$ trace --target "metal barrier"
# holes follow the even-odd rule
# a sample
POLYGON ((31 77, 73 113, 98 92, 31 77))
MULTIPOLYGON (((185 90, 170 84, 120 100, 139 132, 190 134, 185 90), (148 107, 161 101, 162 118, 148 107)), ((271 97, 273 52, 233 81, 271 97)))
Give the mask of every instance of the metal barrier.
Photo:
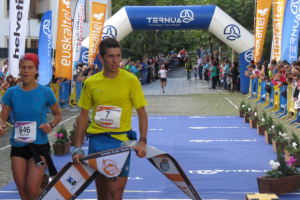
POLYGON ((61 109, 64 110, 65 110, 66 107, 71 107, 68 105, 67 104, 69 100, 69 90, 70 86, 69 81, 65 81, 67 82, 63 82, 59 84, 59 100, 58 104, 61 109))
POLYGON ((76 82, 76 96, 77 102, 78 104, 81 95, 82 89, 82 82, 80 81, 78 82, 76 82))
POLYGON ((55 95, 55 96, 57 100, 57 104, 59 101, 59 84, 57 84, 51 83, 50 86, 55 95))
POLYGON ((247 94, 247 98, 250 98, 252 94, 252 82, 253 82, 251 78, 250 80, 249 89, 249 93, 247 94))
POLYGON ((259 79, 256 78, 252 79, 252 81, 251 95, 252 96, 248 97, 248 99, 255 99, 257 95, 258 83, 257 85, 258 80, 259 79))
MULTIPOLYGON (((288 85, 287 90, 287 97, 288 101, 287 102, 287 115, 283 117, 286 117, 287 118, 287 122, 288 122, 292 121, 296 119, 296 116, 294 106, 295 106, 293 101, 290 100, 293 98, 294 89, 292 85, 288 85)), ((297 114, 297 111, 296 112, 297 114)))
POLYGON ((255 102, 258 103, 263 104, 265 103, 267 99, 267 95, 266 92, 265 87, 267 83, 265 81, 261 81, 260 86, 261 84, 260 91, 260 97, 259 101, 255 102))
POLYGON ((76 83, 74 83, 73 89, 73 93, 71 94, 70 95, 68 103, 69 106, 74 107, 75 107, 76 104, 77 106, 76 97, 76 83))
POLYGON ((273 96, 274 94, 274 98, 273 107, 269 110, 272 112, 277 111, 279 109, 280 105, 279 99, 280 97, 280 88, 278 88, 278 85, 274 85, 273 90, 274 88, 274 92, 273 96))
POLYGON ((269 95, 269 104, 264 108, 268 110, 269 110, 273 107, 274 103, 274 87, 272 82, 269 82, 266 84, 271 86, 271 91, 269 95))
POLYGON ((258 79, 257 82, 257 87, 258 85, 256 92, 257 92, 256 99, 255 97, 254 102, 256 102, 256 103, 260 101, 262 87, 261 86, 261 81, 262 83, 261 79, 258 79))

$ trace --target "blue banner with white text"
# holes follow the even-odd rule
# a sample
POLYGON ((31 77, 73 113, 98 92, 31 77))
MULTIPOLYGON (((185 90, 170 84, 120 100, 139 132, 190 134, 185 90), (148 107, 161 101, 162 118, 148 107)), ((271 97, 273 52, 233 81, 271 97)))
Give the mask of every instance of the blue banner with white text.
POLYGON ((46 85, 50 83, 52 75, 52 63, 51 59, 52 51, 52 20, 51 15, 52 17, 52 12, 53 11, 49 10, 44 13, 44 14, 41 21, 39 38, 38 49, 38 54, 40 63, 39 66, 39 79, 38 83, 42 85, 46 85))
POLYGON ((297 60, 298 50, 299 33, 300 27, 300 15, 299 8, 300 0, 287 0, 286 5, 283 22, 282 35, 282 43, 281 50, 282 54, 281 56, 281 60, 287 60, 290 64, 293 61, 297 60))

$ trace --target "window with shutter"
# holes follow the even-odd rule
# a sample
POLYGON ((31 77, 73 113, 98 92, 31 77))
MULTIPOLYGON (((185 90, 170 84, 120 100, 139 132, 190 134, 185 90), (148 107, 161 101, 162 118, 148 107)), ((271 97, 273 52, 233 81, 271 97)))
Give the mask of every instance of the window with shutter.
POLYGON ((36 17, 37 13, 37 0, 30 0, 30 5, 29 14, 30 18, 38 18, 36 17))

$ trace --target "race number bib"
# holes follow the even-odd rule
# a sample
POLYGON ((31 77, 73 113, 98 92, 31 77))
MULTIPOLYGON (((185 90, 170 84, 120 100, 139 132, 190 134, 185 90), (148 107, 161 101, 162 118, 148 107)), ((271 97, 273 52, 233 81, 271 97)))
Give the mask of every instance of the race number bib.
POLYGON ((31 143, 35 141, 36 140, 37 126, 35 121, 23 121, 19 122, 16 122, 15 125, 15 137, 14 135, 15 142, 27 143, 31 143))
POLYGON ((115 129, 120 128, 120 121, 122 110, 122 109, 118 107, 101 105, 97 107, 97 111, 94 120, 95 118, 95 122, 100 126, 104 128, 111 129, 115 129))

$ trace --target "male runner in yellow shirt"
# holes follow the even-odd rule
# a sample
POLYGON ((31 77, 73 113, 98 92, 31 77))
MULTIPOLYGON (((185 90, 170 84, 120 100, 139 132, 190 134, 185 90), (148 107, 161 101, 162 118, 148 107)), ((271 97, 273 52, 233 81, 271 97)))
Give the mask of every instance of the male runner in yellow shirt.
MULTIPOLYGON (((119 42, 112 38, 107 38, 102 40, 99 46, 99 58, 103 65, 104 70, 88 78, 85 82, 79 103, 81 111, 77 121, 75 147, 72 153, 74 163, 78 164, 80 159, 84 153, 81 147, 81 140, 86 129, 89 110, 93 107, 92 122, 87 131, 89 134, 89 147, 88 154, 90 154, 120 147, 123 141, 136 139, 136 135, 131 129, 131 120, 133 107, 136 109, 139 117, 139 122, 140 138, 137 147, 138 151, 137 155, 142 158, 146 155, 146 151, 148 120, 145 108, 147 104, 139 81, 134 75, 118 68, 121 61, 121 48, 119 42)), ((105 200, 121 200, 127 182, 130 165, 130 155, 124 165, 118 179, 114 182, 100 174, 95 180, 98 199, 105 200)))

